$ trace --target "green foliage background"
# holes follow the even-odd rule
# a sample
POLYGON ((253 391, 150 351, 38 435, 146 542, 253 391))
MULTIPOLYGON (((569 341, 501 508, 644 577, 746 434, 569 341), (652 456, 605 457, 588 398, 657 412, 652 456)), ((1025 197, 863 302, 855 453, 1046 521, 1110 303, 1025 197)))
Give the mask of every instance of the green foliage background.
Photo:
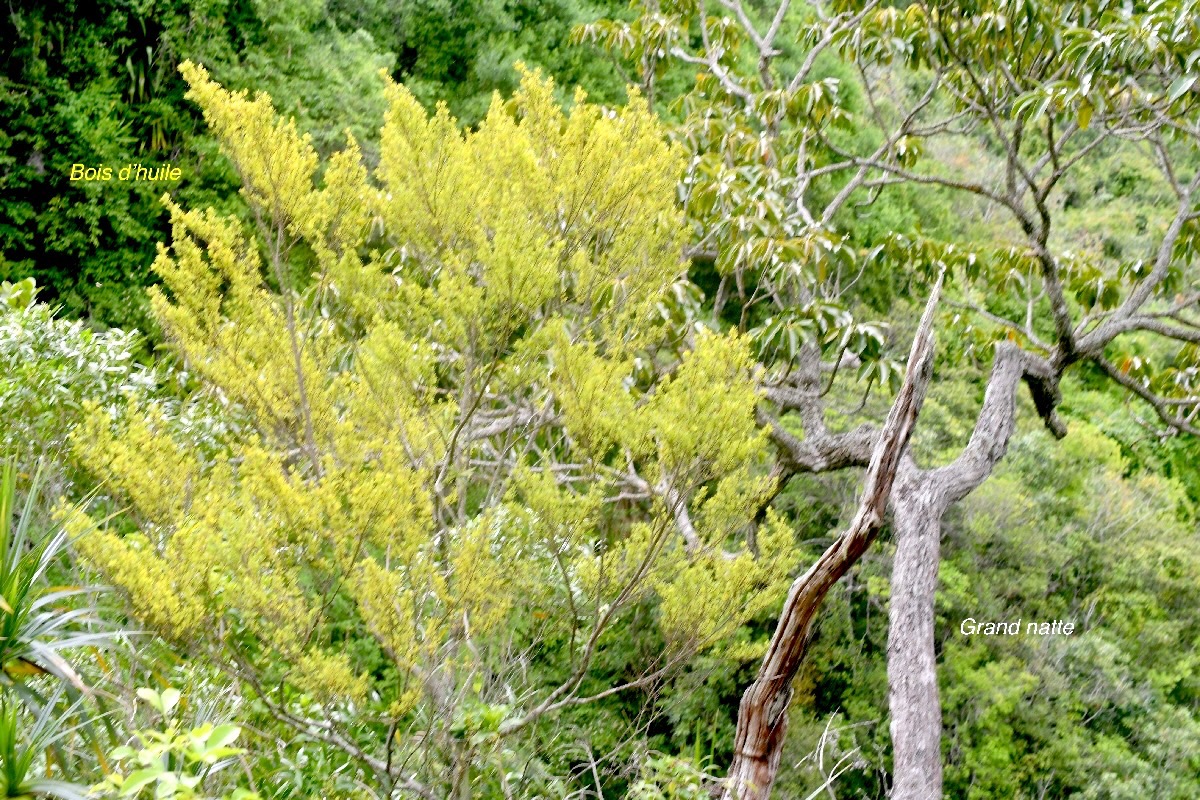
POLYGON ((225 86, 270 93, 280 111, 295 117, 323 154, 340 148, 349 129, 373 160, 384 107, 381 70, 406 83, 429 108, 443 100, 466 125, 480 120, 495 90, 509 95, 516 85, 518 60, 560 77, 562 87, 584 86, 601 102, 622 101, 625 88, 608 62, 568 42, 571 27, 596 15, 621 10, 618 2, 596 5, 570 0, 475 0, 471 2, 274 0, 138 0, 16 2, 5 8, 6 41, 0 48, 0 260, 0 279, 13 281, 32 276, 42 288, 42 300, 100 325, 151 328, 144 296, 157 243, 167 238, 168 225, 159 197, 167 190, 183 202, 242 210, 236 177, 201 123, 196 108, 183 100, 185 86, 175 67, 186 58, 206 65, 225 86), (171 164, 183 170, 179 184, 68 181, 72 164, 117 167, 130 163, 171 164))
MULTIPOLYGON (((36 279, 43 305, 0 307, 0 442, 39 455, 60 453, 86 402, 116 404, 133 388, 170 403, 177 431, 215 452, 242 421, 217 399, 200 409, 179 404, 195 387, 194 376, 172 372, 169 356, 143 369, 150 347, 110 326, 159 334, 145 300, 157 244, 171 237, 160 185, 68 182, 70 164, 173 163, 184 172, 171 197, 184 208, 210 207, 249 219, 238 177, 189 101, 175 65, 186 59, 202 62, 225 87, 266 92, 327 157, 354 135, 371 167, 379 161, 378 132, 386 105, 380 69, 405 84, 428 109, 441 100, 465 127, 480 123, 496 90, 506 97, 518 86, 518 60, 556 77, 559 102, 571 104, 570 88, 581 84, 595 102, 622 105, 627 97, 623 73, 600 49, 570 43, 572 28, 599 17, 632 16, 623 3, 576 0, 166 0, 10 3, 4 12, 13 35, 0 49, 0 280, 36 279)), ((1072 435, 1054 444, 1027 407, 1009 458, 991 480, 956 511, 945 528, 937 612, 949 797, 1193 798, 1200 794, 1200 549, 1196 547, 1200 500, 1200 448, 1194 440, 1149 438, 1119 394, 1096 373, 1075 375, 1064 410, 1072 435), (1087 619, 1093 632, 1073 639, 964 638, 957 627, 965 619, 1087 619)), ((720 652, 703 654, 653 692, 629 693, 569 711, 531 737, 528 751, 498 753, 498 764, 527 763, 531 796, 565 796, 564 773, 589 790, 602 774, 607 796, 692 798, 731 755, 738 698, 754 675, 756 652, 773 621, 769 610, 750 620, 720 652), (617 753, 640 768, 587 769, 591 751, 617 753)), ((885 662, 890 542, 887 535, 829 600, 797 692, 778 796, 806 797, 822 780, 811 756, 834 721, 828 752, 853 756, 856 765, 838 784, 839 797, 884 797, 889 762, 885 662)), ((158 641, 91 673, 125 687, 128 729, 151 725, 128 696, 140 676, 181 687, 197 726, 218 711, 252 728, 248 769, 264 797, 367 796, 339 753, 315 738, 295 740, 251 693, 234 698, 199 650, 182 654, 158 641)), ((1118 257, 1145 247, 1148 220, 1167 198, 1143 156, 1124 149, 1098 152, 1062 189, 1065 225, 1056 244, 1118 257)), ((886 189, 871 207, 842 213, 850 247, 866 252, 897 232, 986 246, 1003 240, 991 222, 934 190, 886 189)), ((916 447, 932 461, 957 452, 970 432, 985 374, 969 329, 949 328, 916 447)), ((795 480, 780 502, 804 565, 848 522, 857 485, 854 474, 795 480)), ((649 600, 617 630, 589 691, 631 677, 622 671, 663 651, 657 601, 649 600)), ((858 311, 887 318, 898 332, 911 329, 910 276, 881 268, 865 274, 853 297, 858 311)), ((388 666, 370 635, 350 627, 337 632, 354 658, 389 680, 388 666)), ((687 116, 675 100, 692 82, 677 67, 665 75, 655 111, 675 123, 687 116)), ((454 725, 464 738, 498 726, 497 708, 482 703, 454 725)), ((850 67, 830 56, 817 75, 843 80, 847 108, 862 109, 850 67)), ((697 258, 692 277, 711 303, 719 278, 715 265, 697 258)), ((310 714, 354 714, 299 695, 295 706, 310 714)), ((880 133, 864 126, 837 135, 871 145, 880 133)), ((85 481, 67 490, 79 496, 98 489, 85 481)), ((954 169, 960 152, 935 156, 954 169)), ((552 674, 553 652, 538 667, 552 674)))

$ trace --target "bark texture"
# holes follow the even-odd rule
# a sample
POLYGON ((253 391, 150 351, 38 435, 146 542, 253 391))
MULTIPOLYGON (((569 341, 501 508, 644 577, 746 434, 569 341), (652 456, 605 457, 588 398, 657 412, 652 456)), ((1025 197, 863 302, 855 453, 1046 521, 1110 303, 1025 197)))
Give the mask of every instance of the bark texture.
POLYGON ((985 397, 968 444, 951 465, 924 471, 908 458, 902 462, 892 499, 896 540, 889 614, 888 669, 890 726, 893 748, 893 775, 892 800, 936 800, 942 796, 942 766, 940 748, 942 728, 934 635, 934 603, 940 559, 941 521, 948 508, 982 484, 1005 454, 1016 423, 1016 394, 1023 380, 1029 387, 1048 428, 1058 437, 1066 432, 1054 411, 1057 393, 1057 374, 1048 362, 1007 342, 998 345, 985 397))
POLYGON ((793 681, 809 645, 815 615, 832 586, 859 560, 880 531, 895 478, 922 404, 932 371, 933 353, 932 319, 942 285, 940 277, 929 299, 913 343, 904 382, 875 445, 867 471, 862 499, 851 525, 791 587, 756 679, 743 695, 740 705, 733 760, 723 792, 724 800, 765 800, 769 797, 781 758, 793 681))
POLYGON ((928 800, 941 797, 942 769, 940 754, 941 716, 938 689, 933 626, 925 623, 932 619, 939 564, 941 505, 935 486, 908 462, 898 478, 892 502, 896 543, 889 614, 887 674, 889 687, 890 723, 894 757, 892 797, 928 800))

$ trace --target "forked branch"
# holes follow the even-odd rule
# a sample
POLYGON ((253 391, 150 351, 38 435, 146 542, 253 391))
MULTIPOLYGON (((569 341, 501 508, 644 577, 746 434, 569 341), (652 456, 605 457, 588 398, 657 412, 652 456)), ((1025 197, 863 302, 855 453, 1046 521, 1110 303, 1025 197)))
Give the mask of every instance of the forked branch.
POLYGON ((863 495, 851 525, 791 587, 767 651, 753 684, 746 691, 740 703, 733 762, 724 789, 723 800, 765 800, 769 797, 781 757, 793 680, 806 654, 816 613, 831 588, 860 560, 881 529, 900 460, 906 449, 931 377, 934 351, 933 318, 944 275, 938 279, 928 300, 911 349, 904 381, 875 445, 865 479, 863 495))

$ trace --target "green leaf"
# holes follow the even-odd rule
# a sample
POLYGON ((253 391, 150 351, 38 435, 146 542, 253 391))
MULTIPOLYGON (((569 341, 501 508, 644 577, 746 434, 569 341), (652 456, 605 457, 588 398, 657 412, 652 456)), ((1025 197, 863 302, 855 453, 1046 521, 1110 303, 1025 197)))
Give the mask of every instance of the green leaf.
POLYGON ((165 798, 174 797, 177 792, 179 784, 177 776, 171 772, 164 772, 160 777, 159 783, 155 791, 155 798, 165 798))
POLYGON ((231 744, 240 736, 241 730, 240 726, 229 724, 223 724, 213 729, 206 742, 206 749, 211 749, 225 747, 231 744))
POLYGON ((158 692, 148 688, 137 688, 136 695, 155 709, 161 712, 163 711, 163 702, 158 692))
POLYGON ((1081 130, 1087 129, 1094 112, 1094 107, 1090 101, 1085 98, 1080 103, 1077 114, 1078 125, 1081 130))
POLYGON ((1172 102, 1178 99, 1192 88, 1197 79, 1197 75, 1184 75, 1176 79, 1171 85, 1168 91, 1168 99, 1172 102))
POLYGON ((170 715, 173 710, 177 705, 180 699, 180 692, 173 688, 167 688, 161 694, 161 699, 162 705, 160 710, 166 715, 170 715))
POLYGON ((135 795, 140 789, 153 782, 162 774, 164 770, 161 766, 156 766, 143 769, 136 771, 127 777, 122 787, 121 796, 126 797, 135 795))

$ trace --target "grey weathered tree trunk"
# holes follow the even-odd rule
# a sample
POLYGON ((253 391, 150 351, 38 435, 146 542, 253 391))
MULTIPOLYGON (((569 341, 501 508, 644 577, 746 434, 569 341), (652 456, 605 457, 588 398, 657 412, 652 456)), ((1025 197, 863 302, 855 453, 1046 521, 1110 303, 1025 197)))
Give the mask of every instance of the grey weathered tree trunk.
POLYGON ((813 620, 824 598, 840 578, 859 560, 880 531, 897 472, 922 404, 932 371, 933 351, 932 320, 941 287, 940 277, 929 299, 911 349, 906 377, 872 451, 859 508, 850 526, 791 587, 756 679, 744 694, 740 704, 733 759, 723 791, 724 800, 765 800, 769 797, 781 757, 794 678, 805 655, 811 637, 813 620))
POLYGON ((907 460, 897 480, 892 499, 894 536, 896 542, 890 598, 887 671, 894 761, 892 797, 931 799, 941 797, 942 771, 940 752, 941 719, 932 620, 939 561, 941 505, 935 486, 907 460))
POLYGON ((942 728, 934 636, 934 605, 940 556, 941 523, 947 509, 983 483, 1006 452, 1016 421, 1016 393, 1023 380, 1030 388, 1033 398, 1049 429, 1058 437, 1066 432, 1053 410, 1057 402, 1057 374, 1047 361, 1006 342, 998 345, 983 404, 968 444, 952 464, 933 470, 922 470, 908 457, 902 462, 892 499, 896 540, 889 614, 888 667, 890 725, 893 748, 893 777, 892 800, 936 800, 942 796, 942 769, 940 747, 942 728))

